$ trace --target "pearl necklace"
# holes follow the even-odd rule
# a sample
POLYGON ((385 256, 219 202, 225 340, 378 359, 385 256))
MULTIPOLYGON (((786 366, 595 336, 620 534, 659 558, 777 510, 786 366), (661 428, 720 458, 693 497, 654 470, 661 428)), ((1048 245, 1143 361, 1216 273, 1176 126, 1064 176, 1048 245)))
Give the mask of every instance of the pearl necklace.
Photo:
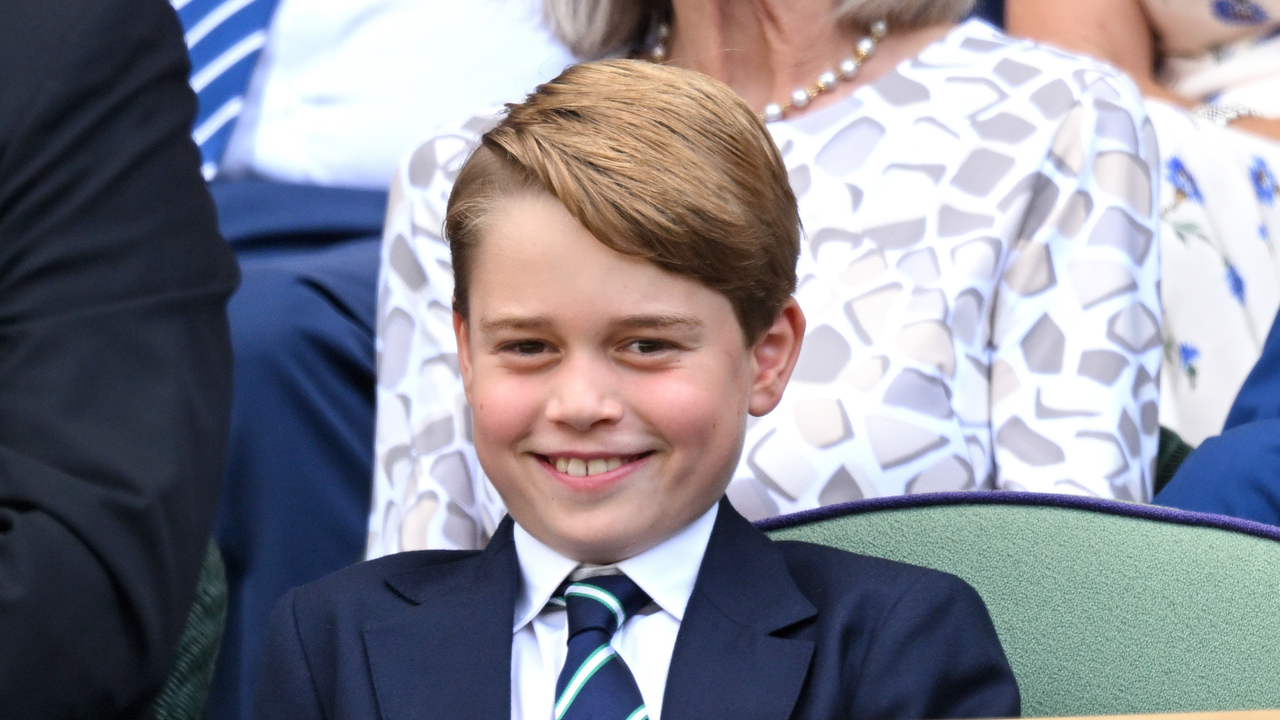
MULTIPOLYGON (((853 55, 842 60, 835 69, 823 72, 811 86, 795 89, 785 103, 769 102, 759 116, 765 123, 780 121, 788 111, 801 110, 808 106, 813 99, 824 93, 831 91, 839 82, 851 80, 856 76, 859 68, 874 51, 887 32, 887 24, 883 19, 871 24, 870 35, 862 37, 856 44, 853 55)), ((653 62, 662 63, 667 59, 666 42, 670 33, 670 25, 663 23, 657 27, 656 40, 648 53, 653 62)))

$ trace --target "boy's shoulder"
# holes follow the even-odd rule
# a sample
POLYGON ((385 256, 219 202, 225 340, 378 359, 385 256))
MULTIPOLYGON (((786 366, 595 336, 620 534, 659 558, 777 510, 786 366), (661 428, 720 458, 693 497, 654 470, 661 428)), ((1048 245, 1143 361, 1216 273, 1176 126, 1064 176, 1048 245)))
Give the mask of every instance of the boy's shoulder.
MULTIPOLYGON (((703 564, 712 563, 718 579, 691 600, 685 619, 689 623, 706 620, 714 627, 717 615, 726 615, 740 626, 762 630, 773 640, 804 643, 807 674, 793 717, 884 716, 884 707, 897 707, 896 717, 1006 717, 1018 714, 1018 690, 989 614, 979 594, 962 579, 945 572, 804 542, 771 540, 758 529, 728 513, 721 542, 713 540, 703 564)), ((703 630, 705 646, 716 646, 711 630, 703 630)), ((776 675, 778 661, 760 661, 776 675)))
POLYGON ((977 592, 960 578, 946 572, 802 541, 774 540, 735 511, 726 501, 722 506, 699 576, 699 583, 717 602, 746 605, 745 596, 757 597, 769 603, 794 604, 797 591, 817 615, 819 626, 837 625, 859 619, 856 625, 865 627, 867 620, 892 616, 899 619, 929 603, 929 598, 955 603, 957 610, 986 616, 985 606, 977 592))
POLYGON ((834 609, 839 616, 841 609, 861 616, 910 611, 916 604, 915 599, 930 599, 931 603, 955 603, 985 612, 985 605, 977 592, 966 581, 950 573, 897 561, 854 553, 805 541, 772 541, 781 554, 796 585, 813 604, 830 614, 834 609))
POLYGON ((402 552, 360 562, 334 572, 301 588, 318 594, 353 586, 364 586, 403 574, 427 571, 447 576, 465 569, 468 561, 482 554, 480 550, 421 550, 402 552))
POLYGON ((473 580, 482 551, 424 550, 403 552, 357 563, 290 591, 285 601, 295 615, 301 617, 358 617, 366 621, 403 608, 406 603, 416 604, 436 592, 447 592, 449 588, 464 587, 473 580))
POLYGON ((913 583, 925 579, 939 580, 944 577, 955 577, 944 572, 903 562, 852 552, 829 546, 805 541, 771 539, 772 544, 781 552, 793 574, 801 576, 819 576, 826 580, 840 584, 869 582, 894 586, 913 583))

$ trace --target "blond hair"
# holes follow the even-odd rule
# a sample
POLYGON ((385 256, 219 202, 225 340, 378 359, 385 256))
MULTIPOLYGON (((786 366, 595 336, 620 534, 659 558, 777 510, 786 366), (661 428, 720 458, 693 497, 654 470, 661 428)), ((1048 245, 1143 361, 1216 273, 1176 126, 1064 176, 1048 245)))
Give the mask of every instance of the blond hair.
MULTIPOLYGON (((578 57, 592 59, 639 49, 660 22, 669 22, 672 14, 671 0, 544 0, 544 15, 550 29, 578 57)), ((834 22, 849 27, 867 29, 876 20, 885 20, 891 31, 909 31, 936 24, 958 22, 972 10, 975 0, 832 0, 834 22)))
POLYGON ((797 206, 781 158, 762 122, 729 87, 699 73, 632 60, 611 60, 573 66, 529 95, 525 103, 509 105, 507 115, 488 134, 460 171, 449 199, 445 222, 455 277, 455 310, 468 320, 468 296, 474 249, 497 200, 526 193, 548 193, 603 244, 616 252, 645 259, 667 271, 692 278, 728 298, 748 343, 753 343, 773 322, 786 299, 795 291, 800 227, 797 206))

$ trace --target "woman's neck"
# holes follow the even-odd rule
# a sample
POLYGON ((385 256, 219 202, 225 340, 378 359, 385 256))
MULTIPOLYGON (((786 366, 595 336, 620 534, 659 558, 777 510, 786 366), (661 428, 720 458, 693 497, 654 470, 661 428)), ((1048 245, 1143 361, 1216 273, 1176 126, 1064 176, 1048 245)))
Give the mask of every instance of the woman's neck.
MULTIPOLYGON (((834 20, 833 0, 673 0, 674 13, 667 58, 674 65, 703 72, 728 84, 758 112, 771 102, 784 103, 795 89, 811 87, 822 73, 834 69, 841 60, 852 56, 857 41, 868 32, 866 28, 846 28, 834 20)), ((861 85, 873 82, 899 63, 945 35, 951 26, 934 26, 907 32, 896 31, 893 27, 862 66, 854 80, 839 83, 831 92, 821 94, 806 108, 805 112, 836 102, 861 85)))

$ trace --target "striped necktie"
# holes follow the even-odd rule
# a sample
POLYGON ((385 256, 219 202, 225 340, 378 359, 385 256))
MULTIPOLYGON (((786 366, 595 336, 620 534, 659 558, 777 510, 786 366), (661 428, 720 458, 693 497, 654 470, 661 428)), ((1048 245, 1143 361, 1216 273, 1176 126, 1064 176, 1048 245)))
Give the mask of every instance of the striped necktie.
POLYGON ((649 718, 644 702, 632 673, 610 644, 611 637, 632 615, 650 602, 650 597, 625 575, 603 575, 568 584, 562 596, 553 599, 563 601, 566 607, 569 632, 567 659, 556 684, 555 720, 643 720, 649 718))
POLYGON ((244 106, 244 97, 253 68, 266 41, 267 31, 277 0, 172 0, 183 26, 192 66, 190 82, 198 97, 199 108, 192 136, 201 150, 203 175, 207 181, 213 178, 234 126, 244 106))

